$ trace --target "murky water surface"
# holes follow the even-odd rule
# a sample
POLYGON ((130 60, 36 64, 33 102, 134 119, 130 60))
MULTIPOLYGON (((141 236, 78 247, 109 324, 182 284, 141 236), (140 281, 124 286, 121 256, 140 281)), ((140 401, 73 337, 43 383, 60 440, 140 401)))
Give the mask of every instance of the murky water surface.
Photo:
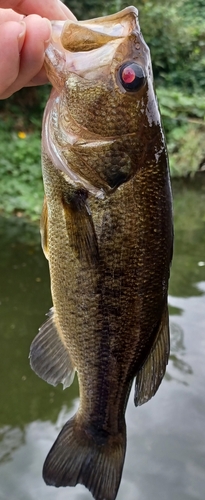
MULTIPOLYGON (((137 410, 134 406, 132 393, 129 402, 127 412, 128 444, 125 465, 118 500, 204 500, 205 496, 205 274, 205 187, 190 184, 175 188, 175 252, 170 287, 171 355, 166 377, 157 394, 151 401, 137 410)), ((78 405, 78 389, 76 380, 70 388, 64 391, 61 387, 53 388, 38 378, 30 369, 28 357, 29 346, 51 305, 47 264, 40 247, 38 232, 21 220, 7 220, 0 218, 1 247, 0 252, 0 456, 0 500, 90 500, 92 495, 82 486, 57 490, 45 485, 41 477, 42 464, 47 453, 63 424, 75 411, 78 405)))

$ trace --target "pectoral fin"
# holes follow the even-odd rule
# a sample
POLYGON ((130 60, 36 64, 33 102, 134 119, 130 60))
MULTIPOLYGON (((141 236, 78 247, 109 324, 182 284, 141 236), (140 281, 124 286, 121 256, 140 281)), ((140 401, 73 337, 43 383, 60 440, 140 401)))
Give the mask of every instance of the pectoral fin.
POLYGON ((136 377, 134 402, 137 407, 145 403, 154 396, 164 376, 166 368, 168 361, 170 348, 169 327, 168 309, 166 304, 162 318, 155 341, 149 354, 142 367, 138 373, 136 377))
POLYGON ((86 191, 82 189, 79 189, 66 193, 63 198, 63 206, 66 225, 72 250, 76 255, 79 260, 86 262, 90 266, 97 266, 99 259, 98 248, 98 244, 92 217, 86 201, 87 195, 86 191))
POLYGON ((49 318, 42 326, 39 330, 39 332, 32 342, 30 350, 30 365, 37 375, 47 382, 54 386, 62 382, 64 389, 72 384, 75 373, 68 351, 61 339, 59 335, 53 319, 53 310, 49 314, 49 318))

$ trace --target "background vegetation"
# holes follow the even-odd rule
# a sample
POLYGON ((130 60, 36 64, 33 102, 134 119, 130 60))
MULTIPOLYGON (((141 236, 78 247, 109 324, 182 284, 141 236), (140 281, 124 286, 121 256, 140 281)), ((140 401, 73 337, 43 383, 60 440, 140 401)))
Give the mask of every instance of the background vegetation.
MULTIPOLYGON (((170 159, 171 172, 173 176, 183 176, 194 172, 199 169, 205 169, 205 143, 204 139, 205 127, 205 0, 140 0, 136 1, 112 0, 68 0, 66 2, 78 18, 84 19, 118 11, 133 2, 138 8, 141 28, 145 39, 151 50, 155 83, 167 139, 170 159)), ((50 91, 49 86, 37 89, 24 89, 5 101, 0 101, 0 210, 8 213, 27 214, 34 219, 38 218, 43 196, 40 162, 40 144, 41 122, 43 110, 50 91)))

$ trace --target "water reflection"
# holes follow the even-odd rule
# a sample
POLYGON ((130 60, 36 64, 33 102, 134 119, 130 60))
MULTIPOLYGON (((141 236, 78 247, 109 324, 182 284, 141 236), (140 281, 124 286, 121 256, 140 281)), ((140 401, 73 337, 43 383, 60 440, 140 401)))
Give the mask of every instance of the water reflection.
MULTIPOLYGON (((192 367, 183 359, 186 353, 186 349, 184 341, 184 331, 180 325, 170 320, 170 325, 171 347, 169 363, 169 367, 172 366, 172 371, 173 373, 176 369, 184 375, 193 373, 192 367)), ((176 376, 170 375, 170 369, 168 368, 165 376, 168 381, 172 380, 173 378, 177 381, 185 385, 188 385, 186 378, 182 379, 176 376)), ((182 312, 180 309, 180 315, 182 312)))
MULTIPOLYGON (((205 382, 205 306, 205 267, 197 263, 205 261, 204 198, 203 188, 199 191, 192 185, 175 192, 176 242, 170 289, 171 339, 171 354, 166 377, 155 397, 148 404, 136 409, 133 403, 133 392, 130 398, 127 411, 128 437, 128 447, 122 482, 117 500, 174 500, 204 500, 205 482, 204 466, 205 460, 205 439, 204 426, 205 404, 204 386, 205 382)), ((83 487, 56 490, 51 487, 46 487, 41 477, 42 463, 63 424, 75 413, 78 403, 78 388, 77 379, 69 389, 63 391, 61 386, 54 389, 38 378, 30 368, 28 358, 29 346, 51 305, 47 263, 40 248, 38 228, 32 228, 23 221, 6 221, 2 218, 0 222, 1 253, 0 258, 0 350, 1 354, 0 381, 0 500, 76 500, 91 499, 89 492, 83 487)))
POLYGON ((205 217, 204 213, 205 201, 205 177, 200 177, 191 182, 187 179, 186 183, 178 182, 174 183, 174 222, 175 232, 174 255, 169 292, 172 296, 179 297, 186 297, 200 295, 204 292, 195 284, 205 279, 205 267, 198 264, 205 261, 205 217))
POLYGON ((7 461, 11 460, 15 451, 21 446, 25 443, 25 431, 21 429, 17 428, 13 428, 9 426, 6 426, 0 429, 0 464, 7 461))

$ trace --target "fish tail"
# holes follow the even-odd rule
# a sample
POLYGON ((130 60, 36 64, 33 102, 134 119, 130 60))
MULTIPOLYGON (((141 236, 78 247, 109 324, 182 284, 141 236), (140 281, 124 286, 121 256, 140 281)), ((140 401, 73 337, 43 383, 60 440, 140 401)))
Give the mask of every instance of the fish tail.
POLYGON ((120 484, 126 449, 126 427, 124 422, 122 431, 116 435, 110 435, 102 430, 95 430, 89 426, 79 425, 77 415, 66 423, 53 445, 45 461, 43 469, 43 476, 45 483, 56 487, 65 486, 74 486, 79 483, 84 485, 92 494, 95 500, 115 500, 118 490, 120 484))

